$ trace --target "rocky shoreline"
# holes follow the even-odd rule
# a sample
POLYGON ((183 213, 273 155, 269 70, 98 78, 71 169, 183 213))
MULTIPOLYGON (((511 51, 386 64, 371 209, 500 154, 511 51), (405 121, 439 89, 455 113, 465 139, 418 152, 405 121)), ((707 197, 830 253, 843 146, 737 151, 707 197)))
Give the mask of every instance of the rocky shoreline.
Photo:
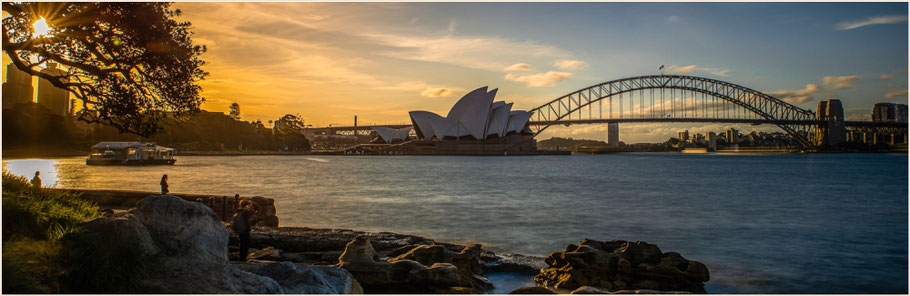
POLYGON ((250 237, 252 252, 247 261, 237 261, 237 237, 212 209, 203 203, 169 195, 148 195, 133 209, 111 213, 83 224, 82 239, 86 241, 109 241, 110 250, 97 250, 100 257, 128 252, 130 257, 155 263, 154 273, 141 276, 136 291, 171 293, 253 293, 257 294, 308 293, 324 294, 417 293, 424 294, 485 293, 495 288, 486 275, 494 273, 516 273, 535 279, 537 287, 525 287, 512 292, 519 293, 704 293, 703 282, 708 280, 707 269, 701 263, 686 260, 674 252, 662 253, 656 246, 640 242, 611 241, 601 242, 587 240, 544 258, 517 254, 495 254, 478 244, 464 245, 436 241, 425 237, 387 232, 376 233, 342 229, 318 229, 302 227, 254 227, 250 237))

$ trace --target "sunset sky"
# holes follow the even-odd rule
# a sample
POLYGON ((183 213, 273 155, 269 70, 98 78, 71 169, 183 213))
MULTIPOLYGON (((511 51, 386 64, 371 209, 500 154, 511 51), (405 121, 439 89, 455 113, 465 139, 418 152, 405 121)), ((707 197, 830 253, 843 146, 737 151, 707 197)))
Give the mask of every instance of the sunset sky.
MULTIPOLYGON (((208 46, 205 69, 212 74, 203 83, 204 109, 227 112, 230 102, 240 103, 243 119, 268 121, 287 113, 299 113, 309 125, 352 124, 356 114, 360 124, 407 124, 409 110, 424 110, 445 114, 460 96, 480 85, 500 89, 496 98, 514 102, 517 109, 529 109, 577 89, 619 78, 658 73, 658 66, 666 65, 666 72, 708 77, 734 83, 777 96, 801 107, 815 109, 818 101, 833 97, 843 99, 848 119, 867 120, 874 102, 907 102, 908 3, 441 3, 177 3, 183 19, 192 22, 195 41, 208 46)), ((696 132, 723 130, 727 125, 687 124, 622 124, 621 140, 628 142, 662 141, 684 129, 696 132)), ((605 140, 606 124, 549 129, 543 139, 554 135, 605 140)))

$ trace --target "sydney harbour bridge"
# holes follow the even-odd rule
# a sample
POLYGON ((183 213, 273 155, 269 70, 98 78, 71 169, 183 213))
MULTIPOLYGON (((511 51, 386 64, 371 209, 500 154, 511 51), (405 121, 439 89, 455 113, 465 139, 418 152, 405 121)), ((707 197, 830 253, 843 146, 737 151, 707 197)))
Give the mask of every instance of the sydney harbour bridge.
MULTIPOLYGON (((675 123, 684 122, 750 124, 774 124, 806 148, 822 144, 821 140, 826 133, 841 131, 849 128, 906 134, 907 127, 906 123, 893 122, 845 121, 842 107, 837 100, 823 101, 816 111, 801 108, 764 93, 744 86, 709 78, 683 75, 647 75, 613 80, 577 90, 559 97, 532 109, 532 116, 528 126, 538 135, 552 126, 563 125, 618 123, 675 123)), ((358 126, 341 126, 312 128, 310 130, 328 134, 363 134, 371 132, 373 126, 358 126)), ((403 128, 411 125, 380 125, 393 128, 403 128)))

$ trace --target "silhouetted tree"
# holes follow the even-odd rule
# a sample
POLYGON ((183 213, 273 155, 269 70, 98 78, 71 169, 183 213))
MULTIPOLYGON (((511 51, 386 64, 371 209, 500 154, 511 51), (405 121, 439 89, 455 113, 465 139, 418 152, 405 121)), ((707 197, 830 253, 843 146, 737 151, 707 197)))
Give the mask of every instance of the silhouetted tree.
POLYGON ((231 104, 229 108, 230 108, 229 116, 235 119, 236 120, 240 120, 240 107, 238 103, 235 102, 231 104))
POLYGON ((206 50, 204 46, 194 44, 190 37, 190 22, 178 22, 173 18, 180 14, 180 10, 171 10, 169 3, 104 2, 100 3, 80 2, 76 3, 60 2, 2 2, 2 10, 10 16, 3 18, 3 49, 19 69, 47 80, 55 86, 69 91, 80 101, 85 112, 80 112, 78 117, 81 121, 102 123, 116 127, 119 131, 148 136, 158 131, 158 124, 167 111, 179 116, 197 112, 204 99, 199 94, 201 89, 196 83, 208 75, 200 67, 205 64, 199 57, 206 50), (45 18, 51 30, 45 35, 34 34, 33 24, 41 18, 45 18), (47 63, 58 63, 63 71, 56 74, 43 73, 37 68, 47 63))
POLYGON ((284 143, 288 148, 290 150, 310 150, 310 145, 309 140, 302 134, 302 130, 304 127, 304 122, 299 115, 286 114, 275 122, 275 130, 280 142, 284 143))

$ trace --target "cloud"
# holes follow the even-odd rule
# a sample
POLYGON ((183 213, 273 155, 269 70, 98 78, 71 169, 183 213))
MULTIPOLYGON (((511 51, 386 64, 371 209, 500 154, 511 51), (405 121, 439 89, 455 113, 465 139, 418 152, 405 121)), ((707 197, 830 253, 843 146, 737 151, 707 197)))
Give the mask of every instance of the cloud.
POLYGON ((430 88, 426 88, 422 93, 421 91, 421 96, 428 97, 444 97, 451 96, 454 94, 453 90, 446 88, 436 88, 428 87, 430 88))
POLYGON ((696 69, 696 65, 683 66, 672 65, 666 68, 668 73, 677 74, 686 74, 691 72, 695 70, 696 69))
POLYGON ((518 63, 505 68, 504 71, 526 71, 531 70, 531 66, 529 64, 525 63, 518 63))
POLYGON ((399 59, 441 63, 470 68, 494 71, 501 71, 510 65, 502 62, 515 59, 530 60, 545 58, 564 58, 570 56, 568 52, 556 47, 524 41, 515 41, 498 37, 426 36, 380 33, 366 33, 365 35, 387 46, 396 48, 375 52, 378 54, 399 59))
POLYGON ((886 86, 886 87, 891 88, 903 88, 904 86, 904 85, 896 83, 888 83, 886 86))
POLYGON ((679 17, 674 15, 672 16, 670 16, 667 18, 667 22, 671 24, 679 21, 679 17))
POLYGON ((855 75, 849 76, 841 76, 837 77, 827 76, 823 78, 823 83, 826 87, 830 87, 833 90, 844 88, 848 88, 852 86, 852 83, 859 79, 859 77, 855 75))
POLYGON ((894 98, 894 97, 907 96, 908 94, 908 90, 902 90, 898 91, 895 91, 887 93, 883 96, 887 99, 894 98))
POLYGON ((888 80, 894 77, 894 74, 881 74, 879 77, 880 80, 888 80))
POLYGON ((838 30, 849 30, 871 25, 884 24, 893 24, 897 23, 906 22, 908 19, 907 15, 893 15, 889 16, 883 16, 869 17, 864 20, 857 20, 838 23, 835 28, 838 30))
POLYGON ((819 87, 814 84, 807 84, 805 88, 801 90, 791 91, 785 91, 769 92, 768 94, 778 98, 786 102, 793 104, 798 104, 808 102, 813 100, 813 95, 819 91, 819 87))
POLYGON ((588 66, 588 63, 583 61, 577 60, 561 60, 554 62, 553 66, 565 70, 575 70, 582 69, 588 66))
POLYGON ((718 76, 726 76, 731 71, 728 69, 720 68, 700 67, 695 66, 697 65, 680 66, 676 65, 672 65, 666 68, 667 73, 674 74, 687 74, 693 72, 702 72, 707 73, 718 76))
POLYGON ((549 72, 530 75, 518 75, 510 73, 505 76, 505 79, 520 82, 527 82, 529 87, 550 87, 555 86, 557 82, 568 79, 573 75, 569 72, 561 72, 547 71, 549 72))

